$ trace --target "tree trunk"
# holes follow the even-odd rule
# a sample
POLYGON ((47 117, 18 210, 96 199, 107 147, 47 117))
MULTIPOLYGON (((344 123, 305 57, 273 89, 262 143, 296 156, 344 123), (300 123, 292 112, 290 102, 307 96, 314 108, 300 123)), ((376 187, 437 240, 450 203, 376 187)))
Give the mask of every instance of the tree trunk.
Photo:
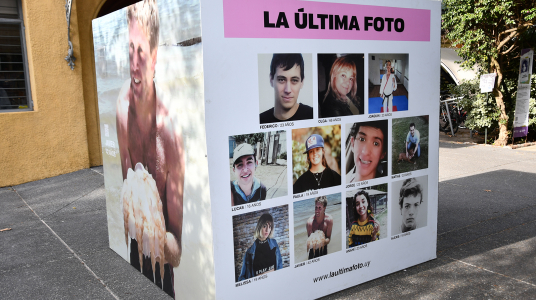
POLYGON ((508 132, 507 128, 508 120, 509 119, 507 113, 506 115, 504 100, 503 101, 503 96, 501 92, 497 87, 494 92, 496 103, 497 105, 500 110, 499 125, 499 136, 497 140, 496 140, 494 144, 498 146, 506 146, 508 142, 508 132))
POLYGON ((503 99, 503 95, 500 89, 502 82, 503 76, 501 68, 499 62, 495 58, 491 57, 491 64, 494 66, 497 73, 497 83, 493 91, 494 97, 495 95, 496 104, 500 111, 499 124, 499 136, 497 140, 493 143, 498 146, 506 146, 508 142, 508 132, 507 128, 508 122, 508 116, 506 113, 505 104, 503 99))

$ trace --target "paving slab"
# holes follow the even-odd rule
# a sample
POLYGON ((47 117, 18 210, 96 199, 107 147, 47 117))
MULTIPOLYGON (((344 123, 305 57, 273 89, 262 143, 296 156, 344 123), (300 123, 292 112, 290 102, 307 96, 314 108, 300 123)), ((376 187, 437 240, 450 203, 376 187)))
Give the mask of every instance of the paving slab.
POLYGON ((42 219, 78 254, 86 254, 105 249, 109 247, 107 221, 106 211, 97 210, 84 213, 61 213, 48 216, 42 219))
POLYGON ((72 253, 68 251, 66 247, 61 243, 41 221, 34 221, 32 222, 25 222, 14 225, 11 231, 0 232, 0 254, 1 262, 0 273, 6 272, 12 270, 20 270, 26 268, 32 268, 48 261, 68 258, 72 257, 72 253))
POLYGON ((79 171, 41 180, 20 185, 13 187, 19 194, 32 208, 38 215, 42 217, 55 212, 68 205, 74 201, 88 194, 103 185, 103 176, 89 169, 79 171))
POLYGON ((0 229, 13 227, 18 224, 26 222, 34 222, 38 220, 38 218, 27 206, 13 190, 9 188, 0 189, 0 229))
POLYGON ((121 299, 158 299, 169 300, 171 298, 153 283, 112 250, 108 248, 103 250, 88 254, 83 254, 80 256, 86 263, 113 292, 117 296, 121 299))
POLYGON ((80 261, 74 257, 54 260, 52 256, 52 252, 47 252, 49 257, 44 264, 23 268, 11 269, 5 272, 0 273, 0 289, 2 299, 115 299, 97 279, 91 275, 80 261))

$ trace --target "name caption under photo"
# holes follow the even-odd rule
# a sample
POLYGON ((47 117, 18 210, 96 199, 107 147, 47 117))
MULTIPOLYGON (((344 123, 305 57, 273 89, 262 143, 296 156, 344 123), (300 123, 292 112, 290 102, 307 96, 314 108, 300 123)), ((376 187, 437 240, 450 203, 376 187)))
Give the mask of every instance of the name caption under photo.
POLYGON ((260 125, 260 129, 266 129, 277 128, 290 127, 294 126, 294 122, 281 122, 283 123, 266 124, 260 125))
POLYGON ((391 177, 392 179, 401 178, 407 177, 412 175, 412 172, 411 171, 409 172, 398 174, 392 175, 391 177))
POLYGON ((248 208, 260 207, 262 206, 262 202, 253 202, 255 203, 250 203, 232 207, 232 211, 237 211, 242 210, 248 208))
POLYGON ((267 274, 265 274, 253 278, 244 280, 239 282, 235 284, 235 287, 238 287, 242 286, 265 279, 269 278, 267 274))
POLYGON ((340 122, 341 120, 341 118, 329 118, 325 119, 320 119, 319 118, 318 123, 323 124, 321 123, 336 122, 340 122))
POLYGON ((367 117, 370 119, 371 118, 388 117, 392 116, 392 113, 382 113, 380 114, 371 114, 367 117))
POLYGON ((308 196, 317 195, 319 192, 315 190, 311 191, 309 191, 302 193, 293 195, 293 197, 294 199, 301 198, 305 196, 308 196))
POLYGON ((399 234, 391 237, 391 240, 397 239, 403 237, 408 236, 412 233, 410 232, 404 232, 406 233, 399 234))
POLYGON ((364 181, 357 182, 355 183, 348 184, 347 183, 346 188, 352 188, 361 186, 366 185, 368 185, 368 181, 366 180, 364 181))
POLYGON ((348 253, 362 249, 367 248, 367 245, 369 244, 363 244, 365 245, 356 246, 346 250, 346 253, 348 253))
POLYGON ((296 264, 295 264, 294 268, 302 267, 303 266, 312 264, 320 261, 320 258, 316 258, 314 259, 313 259, 303 262, 296 264))

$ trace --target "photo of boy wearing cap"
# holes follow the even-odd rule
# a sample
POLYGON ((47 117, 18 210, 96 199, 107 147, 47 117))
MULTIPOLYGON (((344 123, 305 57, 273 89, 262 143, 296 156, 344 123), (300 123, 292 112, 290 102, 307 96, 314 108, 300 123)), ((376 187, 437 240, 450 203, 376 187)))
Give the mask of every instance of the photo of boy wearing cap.
POLYGON ((239 144, 234 150, 233 157, 233 170, 237 180, 231 181, 231 197, 232 205, 241 205, 258 201, 265 200, 267 192, 265 186, 256 178, 254 176, 258 163, 255 156, 255 151, 251 145, 247 143, 239 144))
POLYGON ((293 157, 295 176, 297 175, 296 171, 303 165, 307 166, 307 170, 298 176, 293 185, 293 194, 341 185, 340 167, 339 169, 340 159, 340 126, 336 125, 334 126, 327 126, 314 128, 293 130, 293 141, 295 142, 293 146, 293 157), (308 134, 304 145, 296 141, 295 137, 301 130, 307 130, 312 132, 308 134), (300 152, 295 151, 301 147, 300 152), (305 151, 301 150, 304 146, 305 151))

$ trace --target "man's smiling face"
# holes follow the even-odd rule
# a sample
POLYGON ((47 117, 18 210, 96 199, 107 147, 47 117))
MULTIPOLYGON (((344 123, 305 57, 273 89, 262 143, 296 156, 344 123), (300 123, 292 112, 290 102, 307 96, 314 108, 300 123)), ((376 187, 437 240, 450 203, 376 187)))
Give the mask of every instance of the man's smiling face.
POLYGON ((275 99, 274 106, 278 107, 283 110, 287 111, 299 104, 297 102, 300 91, 303 86, 303 82, 300 74, 301 74, 300 66, 295 65, 290 69, 285 71, 281 66, 277 67, 274 76, 270 79, 270 83, 274 90, 274 95, 275 99))
POLYGON ((256 163, 253 155, 246 155, 237 159, 233 168, 235 175, 238 180, 239 186, 248 187, 252 185, 256 167, 256 163))
POLYGON ((156 61, 156 55, 157 51, 155 48, 151 53, 149 39, 143 31, 136 20, 131 20, 129 27, 129 52, 130 70, 131 88, 133 96, 137 99, 143 99, 149 96, 149 94, 152 89, 154 73, 156 61))
POLYGON ((358 181, 372 179, 376 176, 376 169, 381 159, 385 157, 384 149, 383 145, 384 141, 384 137, 380 128, 365 126, 360 126, 357 135, 351 139, 353 154, 354 152, 354 160, 356 168, 356 180, 358 181))

